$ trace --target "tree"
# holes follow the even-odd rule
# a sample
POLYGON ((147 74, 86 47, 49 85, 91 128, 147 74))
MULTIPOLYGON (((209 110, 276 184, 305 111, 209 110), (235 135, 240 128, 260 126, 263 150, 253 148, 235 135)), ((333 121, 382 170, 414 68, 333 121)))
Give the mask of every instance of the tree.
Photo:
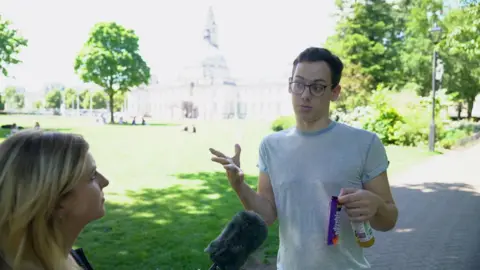
POLYGON ((396 84, 398 79, 400 78, 397 67, 399 66, 398 49, 400 38, 401 27, 398 26, 394 14, 392 4, 385 0, 366 0, 362 1, 346 0, 337 0, 337 6, 339 10, 339 22, 336 30, 336 34, 327 40, 327 47, 331 49, 342 58, 347 65, 353 64, 361 68, 361 73, 372 77, 372 85, 368 88, 375 89, 377 84, 381 83, 390 84, 396 84))
POLYGON ((123 93, 128 91, 132 88, 144 84, 148 84, 150 77, 150 69, 139 53, 138 38, 134 31, 112 22, 113 23, 99 23, 94 26, 87 41, 75 61, 74 69, 84 82, 92 82, 102 87, 109 98, 109 106, 111 117, 111 122, 114 123, 114 97, 118 92, 123 93))
MULTIPOLYGON (((99 91, 95 91, 92 95, 92 109, 105 109, 107 106, 107 100, 108 98, 104 92, 99 91)), ((89 109, 90 107, 90 94, 92 94, 88 91, 86 91, 81 94, 81 96, 83 95, 82 103, 82 107, 85 109, 89 109)))
POLYGON ((442 23, 438 15, 442 8, 442 2, 437 0, 412 0, 405 10, 406 19, 403 44, 400 54, 402 72, 404 77, 408 78, 410 82, 418 85, 418 94, 422 96, 426 96, 430 93, 431 89, 432 57, 434 46, 433 37, 430 31, 435 22, 443 28, 442 23), (432 17, 428 18, 427 12, 432 12, 432 17))
MULTIPOLYGON (((71 88, 67 88, 65 91, 65 108, 75 109, 77 106, 77 92, 75 89, 71 88)), ((81 104, 81 101, 80 102, 81 104)))
POLYGON ((17 30, 10 28, 11 22, 3 19, 0 14, 0 70, 4 76, 8 76, 7 66, 13 64, 17 64, 21 62, 17 57, 17 55, 20 51, 21 47, 25 47, 28 43, 27 40, 18 34, 17 30))
POLYGON ((114 107, 115 111, 121 111, 123 108, 125 97, 126 93, 122 93, 120 94, 115 96, 114 103, 114 107))
POLYGON ((42 109, 43 105, 42 101, 40 100, 38 100, 33 103, 33 107, 37 110, 38 110, 42 109))
POLYGON ((24 105, 25 99, 25 97, 23 93, 16 93, 13 98, 14 106, 18 109, 23 109, 25 104, 24 105))
POLYGON ((6 106, 4 107, 7 109, 12 109, 10 108, 15 107, 14 104, 14 100, 16 93, 16 87, 14 86, 9 86, 5 88, 4 94, 5 98, 5 102, 6 106))
POLYGON ((97 91, 93 93, 92 98, 92 108, 95 109, 103 109, 107 108, 107 98, 108 98, 105 94, 105 93, 98 91, 97 91))
POLYGON ((444 84, 450 93, 458 93, 457 97, 467 103, 467 114, 469 119, 471 119, 473 107, 476 97, 480 92, 480 4, 467 6, 463 9, 456 10, 450 13, 446 20, 447 32, 447 37, 440 45, 445 65, 445 80, 444 84))
POLYGON ((480 4, 474 5, 472 5, 452 13, 448 21, 451 24, 445 45, 449 48, 449 52, 453 54, 464 53, 467 57, 471 59, 480 57, 480 4))
POLYGON ((82 108, 87 109, 91 108, 90 107, 90 94, 91 94, 87 89, 80 94, 82 102, 81 104, 82 108))
POLYGON ((89 90, 87 89, 79 93, 80 107, 84 109, 88 109, 90 108, 89 103, 90 105, 90 101, 89 90))
POLYGON ((354 64, 349 64, 351 65, 346 65, 342 73, 342 83, 341 81, 342 90, 341 94, 339 98, 335 103, 335 108, 344 112, 348 112, 359 106, 363 106, 367 105, 368 97, 368 93, 367 89, 372 85, 372 80, 371 76, 362 73, 361 67, 354 64))
POLYGON ((53 89, 55 90, 50 90, 47 94, 45 98, 45 108, 50 109, 56 109, 60 108, 62 101, 62 92, 58 89, 53 89))
POLYGON ((20 109, 24 108, 24 95, 21 91, 22 90, 20 87, 20 91, 15 86, 9 86, 5 88, 5 102, 7 109, 13 109, 11 108, 20 109))
POLYGON ((479 4, 480 2, 479 0, 460 0, 460 4, 463 6, 470 6, 479 4))

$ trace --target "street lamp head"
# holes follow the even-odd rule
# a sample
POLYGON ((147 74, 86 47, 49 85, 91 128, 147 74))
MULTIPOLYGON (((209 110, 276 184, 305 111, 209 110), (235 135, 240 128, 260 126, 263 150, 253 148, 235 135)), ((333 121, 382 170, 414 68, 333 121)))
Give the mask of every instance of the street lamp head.
POLYGON ((429 30, 433 43, 435 44, 439 42, 442 34, 442 28, 436 24, 429 30))
POLYGON ((442 32, 442 28, 440 26, 436 25, 430 29, 430 32, 442 32))
POLYGON ((433 24, 433 26, 429 31, 429 35, 435 45, 437 43, 440 41, 442 29, 438 24, 439 21, 442 21, 444 15, 442 10, 437 10, 433 12, 429 10, 426 15, 427 15, 427 19, 429 23, 433 24))

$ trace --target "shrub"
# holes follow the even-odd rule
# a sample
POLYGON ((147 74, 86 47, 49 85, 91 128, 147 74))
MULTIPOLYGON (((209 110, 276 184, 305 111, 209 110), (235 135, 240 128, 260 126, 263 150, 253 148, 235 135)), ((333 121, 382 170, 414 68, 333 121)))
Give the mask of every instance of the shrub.
POLYGON ((359 113, 363 113, 363 116, 359 116, 359 122, 364 129, 377 133, 382 142, 387 145, 392 144, 398 144, 398 139, 396 135, 404 122, 403 118, 399 112, 394 107, 390 105, 391 103, 388 93, 389 89, 381 89, 373 92, 369 99, 370 108, 364 108, 359 111, 359 113))
POLYGON ((375 113, 375 111, 372 107, 368 106, 364 106, 360 107, 357 107, 353 109, 353 110, 349 112, 345 112, 340 110, 331 112, 331 118, 339 122, 342 122, 348 125, 359 128, 363 128, 363 123, 365 122, 365 118, 366 116, 371 115, 375 113))
POLYGON ((438 143, 442 148, 446 149, 450 149, 459 141, 464 138, 469 136, 468 132, 466 130, 456 129, 451 129, 442 134, 442 138, 438 141, 438 143))
MULTIPOLYGON (((359 106, 347 111, 341 106, 332 105, 331 118, 335 120, 357 128, 362 128, 376 133, 385 145, 393 144, 404 146, 412 146, 427 145, 429 137, 431 121, 431 97, 421 97, 416 94, 414 89, 402 89, 399 93, 387 88, 382 88, 371 93, 368 99, 368 106, 359 106)), ((476 132, 480 132, 480 124, 476 124, 468 121, 450 122, 446 113, 446 108, 452 104, 452 99, 454 96, 445 94, 445 90, 437 91, 436 106, 436 139, 440 146, 448 149, 452 147, 460 140, 476 132)), ((284 116, 275 120, 272 125, 272 130, 277 131, 289 128, 295 125, 295 120, 293 116, 284 116)))
POLYGON ((448 129, 443 132, 439 134, 438 142, 439 146, 446 149, 450 149, 462 140, 468 137, 473 135, 475 133, 480 133, 480 124, 467 121, 455 121, 450 123, 448 129))
MULTIPOLYGON (((431 120, 431 116, 428 109, 424 105, 419 103, 415 104, 409 104, 408 109, 402 113, 404 123, 397 132, 396 136, 398 140, 398 145, 408 146, 412 146, 427 145, 430 131, 431 120)), ((441 135, 444 131, 444 121, 438 117, 436 120, 436 133, 441 135)))
MULTIPOLYGON (((428 142, 431 120, 431 97, 419 97, 414 90, 409 89, 405 89, 400 92, 395 92, 388 89, 380 89, 373 92, 370 98, 369 103, 373 110, 369 117, 363 116, 363 128, 377 133, 384 144, 393 144, 405 146, 411 146, 426 145, 428 142)), ((436 101, 436 134, 440 137, 445 131, 445 123, 448 121, 445 113, 447 107, 450 103, 451 97, 445 94, 444 91, 439 91, 436 101)))
POLYGON ((296 121, 294 116, 282 116, 273 121, 271 129, 276 132, 279 131, 287 129, 292 127, 295 126, 296 121))
POLYGON ((371 117, 366 117, 366 121, 363 122, 363 128, 370 131, 377 133, 382 142, 387 145, 392 144, 399 144, 398 139, 398 133, 400 129, 404 124, 404 121, 402 117, 395 108, 391 107, 383 107, 385 108, 377 109, 371 117))
POLYGON ((452 129, 457 129, 464 130, 470 135, 474 133, 480 132, 480 123, 476 123, 471 121, 466 120, 463 120, 459 121, 454 121, 450 122, 449 128, 452 129))

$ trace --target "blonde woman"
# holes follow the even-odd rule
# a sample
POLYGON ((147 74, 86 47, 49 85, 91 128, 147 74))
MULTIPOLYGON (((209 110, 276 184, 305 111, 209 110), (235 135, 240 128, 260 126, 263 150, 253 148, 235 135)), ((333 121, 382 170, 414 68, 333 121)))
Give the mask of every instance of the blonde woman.
POLYGON ((0 269, 17 270, 49 270, 92 269, 81 249, 73 251, 72 246, 85 225, 92 221, 103 217, 105 213, 103 189, 110 182, 98 171, 87 142, 79 135, 43 131, 30 129, 18 133, 10 137, 0 144, 0 269))

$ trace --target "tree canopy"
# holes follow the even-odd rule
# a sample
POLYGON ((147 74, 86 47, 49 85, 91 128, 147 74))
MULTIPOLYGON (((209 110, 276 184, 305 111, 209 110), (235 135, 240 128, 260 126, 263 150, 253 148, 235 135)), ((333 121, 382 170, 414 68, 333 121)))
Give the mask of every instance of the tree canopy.
POLYGON ((139 53, 139 39, 133 30, 124 28, 123 26, 113 22, 105 22, 103 23, 97 23, 90 32, 90 36, 75 61, 74 68, 76 72, 84 82, 92 82, 103 88, 109 98, 109 107, 111 115, 111 122, 114 123, 114 96, 119 92, 123 93, 128 91, 132 88, 148 83, 150 79, 150 69, 139 53))
POLYGON ((18 58, 18 55, 22 47, 26 47, 28 43, 27 39, 21 36, 16 29, 11 28, 11 23, 9 20, 5 20, 0 14, 0 70, 4 76, 8 76, 7 67, 12 64, 17 64, 21 62, 18 58))

